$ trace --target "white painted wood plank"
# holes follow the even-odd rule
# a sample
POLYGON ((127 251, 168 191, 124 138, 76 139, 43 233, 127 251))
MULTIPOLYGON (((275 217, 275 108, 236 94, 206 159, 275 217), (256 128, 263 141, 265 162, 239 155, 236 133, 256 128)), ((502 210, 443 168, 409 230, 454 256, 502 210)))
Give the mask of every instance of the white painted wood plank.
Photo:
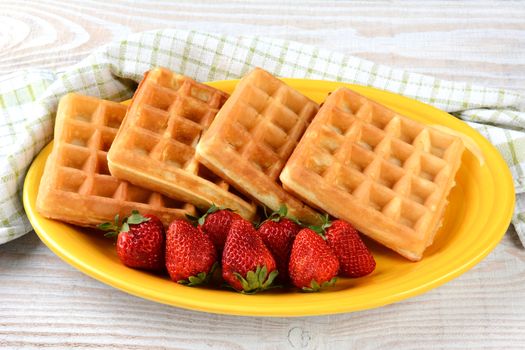
MULTIPOLYGON (((33 233, 0 247, 0 348, 11 349, 70 348, 139 349, 373 349, 524 349, 525 344, 525 253, 515 234, 510 230, 499 246, 482 262, 457 279, 425 294, 390 306, 356 313, 315 317, 287 318, 237 317, 196 312, 165 306, 130 296, 87 277, 63 262, 44 246, 33 233)), ((216 1, 192 2, 75 0, 71 1, 0 1, 0 75, 23 69, 51 69, 60 71, 84 58, 96 47, 138 31, 167 27, 204 30, 229 34, 261 35, 300 41, 417 72, 504 88, 525 89, 525 7, 522 2, 466 1, 361 1, 329 3, 318 1, 307 2, 300 8, 290 1, 254 2, 235 1, 231 2, 216 1)))
POLYGON ((78 1, 65 3, 58 1, 0 2, 0 23, 7 23, 1 28, 0 47, 4 49, 0 55, 0 74, 6 74, 16 69, 45 68, 61 70, 86 56, 96 47, 113 40, 121 39, 131 32, 167 27, 204 30, 228 34, 264 35, 312 44, 413 71, 430 74, 449 79, 464 80, 504 88, 525 89, 525 6, 519 2, 393 2, 389 1, 337 3, 312 2, 300 7, 288 1, 283 3, 207 2, 196 4, 192 2, 136 2, 78 1))

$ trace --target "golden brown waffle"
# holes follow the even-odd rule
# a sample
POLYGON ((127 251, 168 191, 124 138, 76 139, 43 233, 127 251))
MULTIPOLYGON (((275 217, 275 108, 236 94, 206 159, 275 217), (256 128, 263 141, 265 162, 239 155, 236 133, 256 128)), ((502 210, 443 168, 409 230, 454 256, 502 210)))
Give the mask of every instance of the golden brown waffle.
POLYGON ((111 174, 135 184, 193 204, 202 208, 208 208, 211 204, 232 209, 247 219, 253 218, 256 209, 255 205, 245 199, 224 181, 215 175, 195 159, 195 147, 202 134, 210 125, 219 109, 227 99, 228 95, 214 88, 198 83, 187 77, 175 74, 166 69, 157 68, 148 72, 135 93, 124 122, 108 154, 108 160, 111 174))
POLYGON ((442 132, 400 115, 346 88, 340 88, 329 96, 293 153, 280 176, 285 187, 310 204, 324 210, 335 217, 349 221, 360 231, 411 260, 417 261, 421 258, 425 248, 431 244, 435 234, 441 223, 449 192, 455 183, 454 178, 459 167, 464 147, 460 138, 442 132))
POLYGON ((37 209, 44 216, 83 226, 94 226, 106 221, 112 221, 117 213, 121 217, 128 216, 134 208, 145 214, 153 214, 159 217, 166 226, 174 219, 183 217, 187 214, 194 214, 195 210, 193 206, 166 197, 160 194, 121 181, 110 175, 108 168, 106 156, 123 118, 126 112, 126 107, 120 104, 91 97, 74 94, 68 94, 60 100, 56 119, 53 149, 47 161, 40 185, 37 200, 37 209))
POLYGON ((267 72, 261 69, 256 69, 240 81, 232 95, 221 109, 209 130, 203 137, 197 147, 197 155, 199 160, 217 174, 240 190, 272 210, 278 210, 281 204, 287 205, 289 214, 307 223, 316 223, 319 219, 318 214, 284 190, 278 180, 281 170, 307 126, 318 110, 318 105, 267 72))

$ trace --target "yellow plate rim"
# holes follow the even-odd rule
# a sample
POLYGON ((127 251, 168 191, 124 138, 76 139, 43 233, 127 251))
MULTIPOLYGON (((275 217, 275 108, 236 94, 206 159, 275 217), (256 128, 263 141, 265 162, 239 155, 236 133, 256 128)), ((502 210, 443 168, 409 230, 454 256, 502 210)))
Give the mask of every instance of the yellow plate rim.
MULTIPOLYGON (((375 99, 395 109, 395 105, 406 106, 419 110, 426 114, 433 115, 437 114, 444 118, 450 118, 447 121, 475 140, 485 154, 490 153, 491 163, 486 165, 499 170, 497 195, 508 200, 498 203, 500 215, 491 224, 489 230, 483 232, 491 238, 488 244, 482 249, 472 253, 460 263, 456 263, 447 273, 434 277, 426 282, 392 295, 376 296, 372 294, 367 302, 356 305, 345 305, 342 309, 336 302, 325 308, 310 308, 304 304, 305 309, 290 308, 265 310, 257 307, 256 302, 254 306, 238 305, 223 305, 204 300, 187 299, 168 297, 163 293, 157 292, 105 273, 95 266, 77 258, 75 254, 64 249, 51 233, 47 232, 43 226, 34 207, 36 195, 28 190, 34 181, 41 180, 34 178, 36 160, 31 166, 28 172, 24 183, 23 200, 25 210, 35 231, 43 242, 57 255, 69 264, 88 275, 102 282, 135 296, 170 305, 196 310, 224 314, 255 316, 305 316, 342 313, 374 308, 415 296, 441 285, 467 271, 484 258, 499 242, 505 233, 511 219, 515 200, 513 183, 510 171, 498 151, 480 134, 465 123, 443 111, 418 101, 386 91, 368 87, 337 82, 314 80, 282 78, 282 80, 301 91, 310 89, 332 91, 338 87, 345 86, 367 95, 373 95, 375 99)), ((236 85, 239 80, 214 81, 207 84, 220 88, 226 89, 236 85)), ((42 151, 37 158, 42 156, 42 151)), ((247 296, 238 295, 242 298, 247 296)), ((330 299, 327 293, 326 298, 330 299)))

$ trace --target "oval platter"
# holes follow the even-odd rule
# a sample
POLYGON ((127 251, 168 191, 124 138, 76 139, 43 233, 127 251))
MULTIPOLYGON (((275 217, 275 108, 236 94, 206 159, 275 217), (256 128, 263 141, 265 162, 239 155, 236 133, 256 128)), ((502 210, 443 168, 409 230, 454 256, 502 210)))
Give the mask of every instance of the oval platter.
MULTIPOLYGON (((45 147, 33 162, 25 179, 23 198, 26 213, 40 239, 56 254, 65 261, 86 274, 102 282, 133 295, 158 302, 184 308, 215 313, 254 316, 299 316, 341 313, 374 308, 419 295, 456 277, 468 270, 485 257, 498 243, 506 231, 510 221, 514 205, 514 189, 509 169, 497 150, 482 136, 462 121, 436 108, 406 97, 373 88, 334 82, 293 79, 282 79, 288 84, 319 103, 332 91, 341 86, 346 86, 402 114, 424 123, 446 128, 464 137, 470 145, 465 152, 456 179, 457 184, 451 192, 443 223, 432 246, 428 248, 422 260, 416 263, 407 260, 371 241, 366 241, 377 261, 377 268, 372 275, 358 279, 340 278, 336 286, 318 293, 304 293, 289 289, 276 289, 254 295, 244 295, 224 289, 194 288, 172 283, 168 277, 127 268, 119 262, 113 242, 101 234, 42 217, 35 209, 36 197, 45 162, 52 148, 51 144, 45 147)), ((231 93, 238 80, 212 82, 207 84, 231 93)))

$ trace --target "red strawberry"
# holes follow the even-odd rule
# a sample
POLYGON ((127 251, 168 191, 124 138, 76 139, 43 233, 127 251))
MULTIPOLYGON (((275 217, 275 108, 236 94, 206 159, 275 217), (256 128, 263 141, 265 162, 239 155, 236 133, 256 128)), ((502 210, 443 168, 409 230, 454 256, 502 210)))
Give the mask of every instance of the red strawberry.
POLYGON ((216 249, 219 253, 223 250, 227 235, 229 231, 231 224, 234 220, 243 218, 238 214, 228 209, 222 209, 213 205, 212 205, 208 211, 200 218, 196 220, 203 232, 207 234, 211 239, 216 249))
POLYGON ((281 283, 286 283, 289 281, 288 266, 290 254, 294 240, 297 234, 301 229, 299 224, 285 217, 287 213, 286 206, 282 206, 279 210, 271 214, 270 217, 259 226, 258 232, 265 244, 272 254, 276 262, 278 273, 277 280, 281 283))
POLYGON ((246 293, 253 293, 264 290, 269 288, 277 275, 276 264, 274 259, 255 229, 249 221, 242 219, 233 221, 227 237, 222 257, 222 271, 223 279, 231 286, 238 291, 246 293))
POLYGON ((350 224, 342 220, 335 220, 330 227, 326 229, 326 236, 327 242, 337 256, 340 263, 340 275, 347 277, 361 277, 369 274, 373 272, 376 266, 374 258, 361 239, 357 230, 350 224))
POLYGON ((138 211, 133 210, 131 215, 123 220, 122 226, 119 226, 119 218, 117 214, 114 223, 106 222, 97 227, 102 230, 109 231, 104 235, 111 238, 118 235, 117 242, 117 253, 122 263, 129 267, 150 270, 162 270, 164 263, 164 252, 165 240, 163 224, 155 215, 140 215, 138 211))
POLYGON ((183 220, 174 220, 169 227, 166 236, 166 267, 172 280, 182 284, 186 284, 190 286, 207 283, 214 270, 217 265, 217 253, 210 238, 188 222, 183 220))
POLYGON ((292 284, 305 291, 317 291, 321 288, 334 285, 339 268, 339 263, 336 256, 321 235, 308 228, 304 228, 298 233, 292 247, 289 265, 289 273, 292 284))

